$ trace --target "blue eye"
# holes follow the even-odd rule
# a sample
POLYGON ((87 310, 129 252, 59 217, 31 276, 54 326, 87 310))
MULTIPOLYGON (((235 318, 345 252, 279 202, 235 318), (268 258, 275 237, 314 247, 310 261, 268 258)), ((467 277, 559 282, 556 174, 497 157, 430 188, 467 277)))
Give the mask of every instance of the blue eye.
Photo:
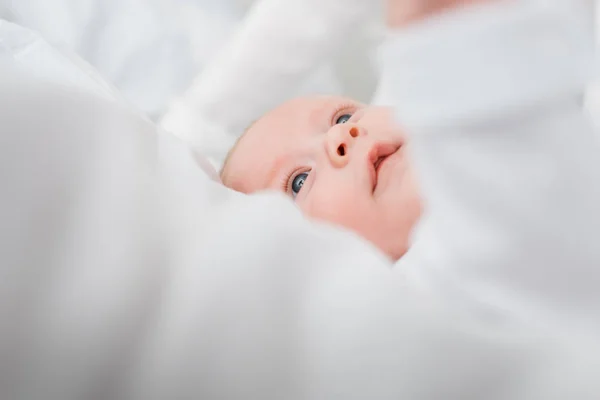
POLYGON ((335 123, 338 124, 343 124, 347 122, 351 119, 352 115, 350 114, 346 114, 342 115, 337 119, 335 123))
POLYGON ((308 176, 308 172, 304 172, 306 173, 301 173, 296 176, 293 180, 291 184, 291 188, 292 194, 295 197, 300 191, 306 180, 308 176))

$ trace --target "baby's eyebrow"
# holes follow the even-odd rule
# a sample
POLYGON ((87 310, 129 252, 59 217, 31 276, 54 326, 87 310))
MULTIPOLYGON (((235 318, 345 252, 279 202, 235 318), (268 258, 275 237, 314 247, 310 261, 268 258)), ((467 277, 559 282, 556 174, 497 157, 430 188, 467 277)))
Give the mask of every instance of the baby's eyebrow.
MULTIPOLYGON (((311 112, 310 117, 310 122, 320 126, 325 120, 329 124, 334 113, 338 110, 342 108, 346 103, 340 100, 333 102, 330 101, 316 108, 311 112)), ((320 131, 315 133, 321 134, 325 132, 320 131)))

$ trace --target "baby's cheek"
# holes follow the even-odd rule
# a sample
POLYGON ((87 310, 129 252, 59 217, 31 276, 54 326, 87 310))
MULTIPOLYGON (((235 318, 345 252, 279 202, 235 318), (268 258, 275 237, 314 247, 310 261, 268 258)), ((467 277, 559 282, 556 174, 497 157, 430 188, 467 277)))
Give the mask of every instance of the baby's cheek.
POLYGON ((325 221, 339 225, 357 231, 363 230, 366 222, 372 219, 369 214, 367 204, 352 196, 334 195, 330 194, 326 196, 313 196, 307 199, 300 207, 306 215, 317 220, 325 221))

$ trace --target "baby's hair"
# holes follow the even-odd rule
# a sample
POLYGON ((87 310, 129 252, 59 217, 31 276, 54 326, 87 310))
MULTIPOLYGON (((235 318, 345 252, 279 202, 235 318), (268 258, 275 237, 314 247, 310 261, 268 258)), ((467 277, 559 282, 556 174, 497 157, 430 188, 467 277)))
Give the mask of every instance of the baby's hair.
POLYGON ((243 132, 228 152, 225 158, 221 169, 219 172, 219 176, 223 185, 227 186, 226 180, 227 176, 227 169, 230 159, 237 148, 239 143, 249 130, 255 124, 256 120, 251 122, 243 132))

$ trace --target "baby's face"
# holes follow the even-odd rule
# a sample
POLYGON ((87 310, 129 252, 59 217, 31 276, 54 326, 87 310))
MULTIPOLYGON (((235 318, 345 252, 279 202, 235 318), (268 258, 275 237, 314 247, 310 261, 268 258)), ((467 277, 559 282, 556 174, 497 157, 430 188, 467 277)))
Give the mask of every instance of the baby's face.
POLYGON ((307 216, 341 225, 354 231, 373 243, 394 259, 400 258, 407 250, 410 231, 420 215, 421 205, 414 176, 406 155, 406 147, 402 133, 393 122, 391 112, 388 108, 366 106, 344 98, 328 97, 294 98, 261 118, 248 129, 230 156, 222 175, 224 184, 245 194, 263 190, 276 190, 288 194, 307 216))

